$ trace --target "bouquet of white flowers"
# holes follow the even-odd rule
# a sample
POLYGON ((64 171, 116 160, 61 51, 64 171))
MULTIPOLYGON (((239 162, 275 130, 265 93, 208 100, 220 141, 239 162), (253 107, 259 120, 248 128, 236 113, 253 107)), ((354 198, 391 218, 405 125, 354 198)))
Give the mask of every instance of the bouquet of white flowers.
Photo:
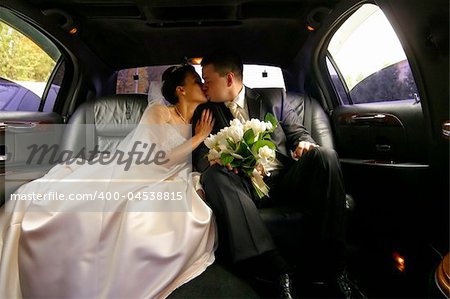
POLYGON ((275 129, 277 125, 277 120, 272 114, 268 113, 265 117, 265 121, 254 119, 242 123, 237 119, 230 120, 230 126, 221 129, 217 134, 209 136, 204 142, 209 149, 208 158, 209 161, 215 161, 221 165, 230 167, 240 170, 250 178, 258 197, 261 198, 268 195, 269 189, 262 178, 265 176, 270 176, 270 170, 274 168, 278 162, 275 155, 276 147, 272 141, 270 135, 275 129))

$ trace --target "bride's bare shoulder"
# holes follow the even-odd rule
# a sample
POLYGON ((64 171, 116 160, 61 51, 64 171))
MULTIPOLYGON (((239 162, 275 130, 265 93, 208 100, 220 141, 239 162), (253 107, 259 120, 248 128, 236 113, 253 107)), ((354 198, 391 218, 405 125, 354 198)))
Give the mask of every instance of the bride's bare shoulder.
POLYGON ((156 123, 161 124, 166 123, 170 121, 170 108, 165 105, 161 104, 153 104, 147 108, 145 112, 146 122, 151 123, 156 123))

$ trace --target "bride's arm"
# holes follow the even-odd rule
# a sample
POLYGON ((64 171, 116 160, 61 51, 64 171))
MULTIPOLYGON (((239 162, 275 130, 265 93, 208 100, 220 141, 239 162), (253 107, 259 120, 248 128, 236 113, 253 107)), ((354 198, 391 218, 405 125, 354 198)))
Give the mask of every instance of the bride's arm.
POLYGON ((201 117, 195 126, 195 132, 194 136, 190 139, 178 146, 174 148, 168 153, 167 157, 169 160, 169 162, 165 164, 167 168, 182 162, 192 153, 192 151, 196 148, 208 137, 211 132, 213 128, 214 123, 214 119, 210 110, 206 109, 202 113, 201 117))

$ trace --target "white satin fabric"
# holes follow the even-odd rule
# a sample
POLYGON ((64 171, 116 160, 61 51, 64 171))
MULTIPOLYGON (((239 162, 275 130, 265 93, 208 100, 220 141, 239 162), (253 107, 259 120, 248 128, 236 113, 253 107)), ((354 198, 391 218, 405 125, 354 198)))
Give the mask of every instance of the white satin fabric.
MULTIPOLYGON (((198 182, 198 173, 190 173, 189 163, 182 163, 169 171, 161 167, 145 165, 133 165, 127 172, 112 164, 56 165, 43 178, 24 185, 15 193, 59 191, 64 192, 92 192, 100 190, 125 193, 152 190, 152 184, 138 181, 118 185, 110 182, 116 180, 143 177, 157 178, 158 181, 188 178, 184 185, 192 197, 192 206, 189 212, 127 212, 131 205, 140 204, 133 201, 121 200, 109 204, 107 212, 78 212, 76 205, 69 207, 75 211, 58 211, 64 203, 57 201, 34 202, 28 201, 7 202, 8 208, 0 210, 0 298, 128 298, 165 298, 175 289, 199 275, 214 261, 216 231, 212 212, 198 195, 194 187, 198 182), (111 177, 110 181, 101 181, 95 184, 72 183, 73 190, 67 190, 67 184, 59 184, 58 180, 105 178, 105 174, 111 177)), ((174 129, 167 146, 174 146, 186 140, 174 129)), ((127 144, 146 137, 135 132, 126 139, 127 144)))

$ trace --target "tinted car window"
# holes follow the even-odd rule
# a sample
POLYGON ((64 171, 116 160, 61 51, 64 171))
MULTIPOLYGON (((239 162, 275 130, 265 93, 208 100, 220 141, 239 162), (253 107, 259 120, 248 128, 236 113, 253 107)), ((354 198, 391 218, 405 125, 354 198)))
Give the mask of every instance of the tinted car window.
POLYGON ((405 100, 418 98, 418 93, 409 64, 399 40, 388 20, 377 6, 372 4, 365 4, 349 17, 334 34, 328 46, 327 65, 334 86, 342 104, 351 104, 405 100), (347 95, 343 97, 344 89, 347 95))
POLYGON ((403 60, 395 64, 389 66, 372 74, 361 81, 351 90, 350 95, 352 99, 357 99, 358 103, 364 103, 384 101, 415 99, 418 93, 416 85, 412 76, 411 70, 407 61, 403 60))
POLYGON ((41 99, 36 94, 24 87, 14 82, 1 78, 0 79, 0 110, 7 111, 37 111, 39 107, 41 99))
POLYGON ((61 55, 59 51, 54 44, 32 26, 21 20, 4 8, 0 8, 0 89, 1 95, 0 106, 0 110, 9 111, 43 111, 45 106, 45 111, 51 111, 59 89, 58 87, 51 87, 48 93, 44 94, 46 87, 57 62, 61 55), (49 98, 48 104, 41 105, 41 102, 45 102, 49 98))

